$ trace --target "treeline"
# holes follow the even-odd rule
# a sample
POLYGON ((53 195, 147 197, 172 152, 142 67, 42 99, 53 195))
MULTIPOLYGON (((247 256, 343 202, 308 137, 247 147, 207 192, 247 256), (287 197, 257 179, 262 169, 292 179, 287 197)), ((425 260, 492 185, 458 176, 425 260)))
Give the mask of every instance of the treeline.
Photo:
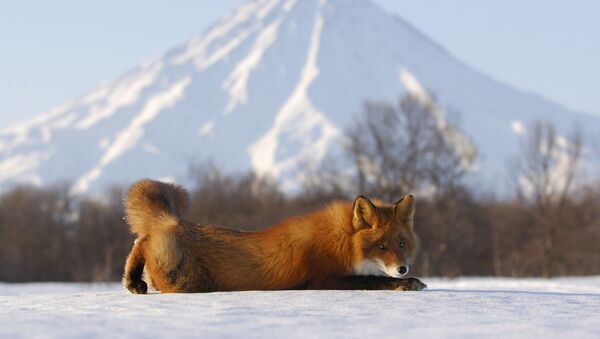
MULTIPOLYGON (((287 217, 321 208, 331 200, 340 199, 352 200, 358 193, 391 202, 410 192, 417 193, 416 230, 423 244, 415 265, 417 275, 430 276, 486 275, 507 276, 544 276, 600 274, 600 182, 588 176, 582 181, 582 158, 586 145, 581 133, 576 130, 569 136, 559 135, 552 125, 537 123, 529 127, 523 137, 521 150, 507 166, 511 166, 514 184, 502 198, 474 187, 477 151, 463 135, 457 125, 444 118, 432 99, 405 97, 396 105, 368 102, 343 139, 343 151, 324 162, 328 165, 310 175, 299 191, 292 195, 285 195, 273 181, 250 174, 230 175, 222 173, 215 166, 203 165, 193 171, 196 185, 190 189, 191 204, 186 218, 202 223, 256 230, 272 225, 287 217)), ((99 200, 83 197, 70 197, 67 184, 48 188, 17 187, 0 196, 0 281, 112 281, 120 279, 125 258, 134 241, 123 219, 122 199, 125 188, 113 188, 99 200)))

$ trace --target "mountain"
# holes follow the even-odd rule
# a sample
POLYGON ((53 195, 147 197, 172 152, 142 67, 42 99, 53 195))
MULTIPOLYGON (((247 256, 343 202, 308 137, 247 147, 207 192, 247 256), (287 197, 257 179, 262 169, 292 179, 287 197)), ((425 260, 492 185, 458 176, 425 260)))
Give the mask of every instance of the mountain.
POLYGON ((462 63, 407 23, 364 0, 259 0, 247 2, 227 15, 203 33, 159 57, 144 63, 116 80, 102 84, 88 93, 29 121, 3 130, 0 134, 0 187, 4 188, 22 182, 40 185, 67 180, 73 182, 72 193, 101 192, 108 184, 128 184, 142 177, 167 178, 185 183, 188 178, 190 164, 210 159, 227 171, 238 172, 250 169, 277 177, 286 189, 293 189, 302 179, 306 169, 319 164, 338 144, 338 139, 366 99, 393 102, 406 92, 423 96, 425 88, 435 93, 440 107, 460 110, 460 124, 466 135, 478 148, 480 156, 475 169, 483 181, 495 185, 506 175, 508 158, 517 152, 520 136, 534 119, 552 121, 564 134, 577 122, 589 131, 600 130, 600 117, 575 112, 534 94, 523 92, 494 80, 462 63))

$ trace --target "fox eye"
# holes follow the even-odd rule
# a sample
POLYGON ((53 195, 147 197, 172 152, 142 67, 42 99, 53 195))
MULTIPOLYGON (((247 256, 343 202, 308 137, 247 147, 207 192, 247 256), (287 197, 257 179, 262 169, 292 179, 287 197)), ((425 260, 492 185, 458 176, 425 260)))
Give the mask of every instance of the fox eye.
POLYGON ((404 248, 406 245, 407 244, 403 241, 402 240, 399 244, 400 249, 401 248, 404 248))
POLYGON ((378 243, 377 246, 377 248, 381 250, 385 250, 385 245, 382 243, 378 243))

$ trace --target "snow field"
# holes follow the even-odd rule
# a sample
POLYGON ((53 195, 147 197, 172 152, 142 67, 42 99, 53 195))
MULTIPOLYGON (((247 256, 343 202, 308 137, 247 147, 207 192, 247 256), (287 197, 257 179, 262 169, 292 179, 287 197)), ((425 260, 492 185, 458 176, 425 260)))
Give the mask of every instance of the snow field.
POLYGON ((166 294, 132 295, 127 293, 117 284, 0 284, 0 338, 39 337, 251 337, 510 337, 550 337, 597 338, 600 331, 600 277, 586 278, 565 278, 552 280, 495 278, 424 279, 431 289, 423 292, 364 291, 260 291, 196 294, 166 294))

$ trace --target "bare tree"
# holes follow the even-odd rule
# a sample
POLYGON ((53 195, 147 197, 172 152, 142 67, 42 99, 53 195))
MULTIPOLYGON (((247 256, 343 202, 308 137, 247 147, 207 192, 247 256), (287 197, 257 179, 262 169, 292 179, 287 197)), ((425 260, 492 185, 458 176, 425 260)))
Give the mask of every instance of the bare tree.
POLYGON ((441 112, 437 109, 434 101, 424 102, 420 99, 407 94, 400 101, 397 107, 382 103, 367 102, 362 113, 346 133, 349 141, 348 152, 357 169, 356 182, 359 192, 376 196, 385 199, 394 199, 408 192, 433 188, 436 192, 444 190, 456 184, 463 176, 475 158, 475 148, 457 128, 445 120, 441 112))
POLYGON ((581 158, 581 154, 583 141, 581 132, 578 128, 568 137, 563 137, 558 134, 554 126, 549 123, 535 122, 522 144, 521 153, 516 163, 519 183, 518 187, 520 196, 524 198, 532 199, 536 206, 544 209, 563 205, 566 199, 571 192, 573 184, 581 158))
POLYGON ((68 266, 62 256, 67 238, 68 217, 70 209, 70 200, 65 187, 40 190, 32 187, 17 187, 0 197, 0 279, 10 281, 45 280, 56 280, 63 277, 68 266))
POLYGON ((575 129, 571 136, 567 137, 560 136, 552 124, 541 122, 535 122, 523 142, 520 154, 515 163, 517 186, 519 198, 522 202, 531 204, 533 208, 529 210, 534 214, 529 218, 532 227, 537 227, 543 255, 542 275, 547 277, 552 275, 554 263, 556 256, 555 251, 556 233, 568 199, 573 189, 574 180, 577 175, 581 159, 583 139, 579 129, 575 129))
POLYGON ((78 216, 71 233, 70 260, 70 272, 74 280, 83 281, 108 281, 117 279, 122 275, 123 259, 128 253, 133 243, 134 238, 123 219, 124 215, 122 207, 123 190, 115 187, 105 193, 104 199, 100 200, 88 198, 82 199, 78 204, 78 216))
MULTIPOLYGON (((469 248, 472 254, 484 247, 476 245, 488 243, 482 239, 474 240, 473 234, 480 234, 481 227, 476 227, 477 214, 466 215, 465 211, 472 211, 469 195, 460 188, 462 179, 475 160, 476 150, 470 141, 451 123, 438 108, 432 96, 419 97, 405 94, 396 106, 383 103, 367 102, 361 114, 347 132, 348 154, 356 169, 356 187, 360 193, 390 201, 410 192, 431 194, 428 202, 421 198, 416 217, 422 228, 418 231, 423 235, 422 260, 423 274, 443 274, 456 275, 465 271, 459 265, 470 265, 472 256, 464 255, 465 243, 475 244, 469 248)), ((484 261, 485 255, 477 255, 477 261, 484 261)))
POLYGON ((203 164, 195 169, 195 176, 197 181, 196 188, 190 192, 191 202, 188 214, 192 220, 202 223, 241 228, 247 230, 255 230, 269 226, 283 218, 286 212, 286 199, 275 183, 268 178, 260 177, 252 173, 236 176, 223 174, 212 164, 203 164))

